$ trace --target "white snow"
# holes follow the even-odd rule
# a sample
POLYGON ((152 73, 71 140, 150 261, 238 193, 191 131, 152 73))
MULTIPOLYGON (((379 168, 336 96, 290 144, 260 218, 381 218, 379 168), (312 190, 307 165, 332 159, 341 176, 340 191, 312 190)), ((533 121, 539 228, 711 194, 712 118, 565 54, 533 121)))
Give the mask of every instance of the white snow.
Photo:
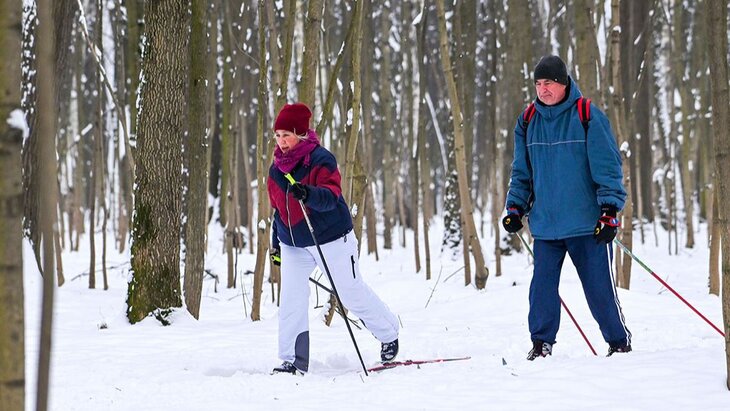
MULTIPOLYGON (((109 291, 88 289, 85 273, 88 269, 88 241, 82 241, 82 251, 64 254, 66 285, 56 289, 50 400, 50 410, 319 410, 326 408, 357 410, 515 410, 530 409, 563 410, 610 409, 633 410, 726 410, 730 400, 727 388, 723 338, 638 265, 634 264, 630 291, 618 290, 628 326, 633 334, 633 353, 604 357, 607 348, 589 312, 574 267, 566 258, 560 290, 561 296, 600 355, 594 356, 567 315, 563 315, 553 356, 531 362, 524 359, 531 346, 527 323, 527 300, 532 266, 524 253, 503 258, 504 275, 495 277, 493 256, 487 262, 492 273, 483 291, 463 284, 462 263, 439 255, 442 226, 434 219, 431 236, 433 280, 425 281, 425 272, 415 273, 411 235, 408 249, 379 250, 379 262, 362 247, 361 270, 367 282, 394 311, 402 323, 399 360, 470 356, 471 360, 397 368, 365 377, 343 322, 337 318, 330 329, 320 321, 328 295, 312 289, 310 307, 311 371, 303 377, 268 374, 280 362, 277 358, 277 310, 268 281, 263 286, 262 321, 249 320, 253 276, 242 274, 254 267, 255 257, 245 252, 238 257, 238 269, 244 288, 228 289, 206 275, 199 322, 182 309, 173 315, 173 325, 165 328, 152 318, 130 326, 124 314, 130 255, 109 254, 109 291)), ((715 324, 722 326, 721 300, 707 292, 708 256, 706 226, 701 225, 696 249, 681 249, 679 255, 666 255, 666 235, 659 232, 659 244, 637 244, 633 252, 715 324)), ((34 409, 40 321, 41 279, 27 245, 25 251, 26 348, 26 408, 34 409)), ((226 271, 220 228, 212 222, 206 267, 223 279, 226 271)), ((366 366, 377 364, 380 345, 367 330, 353 329, 366 366)), ((484 250, 493 250, 494 238, 483 238, 484 250)), ((316 274, 325 285, 326 277, 316 274)))
POLYGON ((21 109, 15 109, 10 112, 9 116, 6 120, 6 123, 12 128, 18 129, 22 131, 23 144, 25 144, 25 140, 29 137, 29 128, 26 121, 24 113, 21 109))

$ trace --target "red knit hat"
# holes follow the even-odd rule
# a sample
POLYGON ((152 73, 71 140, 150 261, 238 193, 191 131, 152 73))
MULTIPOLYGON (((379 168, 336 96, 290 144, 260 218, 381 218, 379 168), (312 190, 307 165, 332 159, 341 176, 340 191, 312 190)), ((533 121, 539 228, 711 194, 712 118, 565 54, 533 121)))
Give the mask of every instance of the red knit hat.
POLYGON ((309 121, 312 114, 309 108, 304 103, 297 103, 293 104, 287 104, 282 108, 277 117, 274 124, 274 130, 286 130, 298 135, 305 135, 309 129, 309 121))

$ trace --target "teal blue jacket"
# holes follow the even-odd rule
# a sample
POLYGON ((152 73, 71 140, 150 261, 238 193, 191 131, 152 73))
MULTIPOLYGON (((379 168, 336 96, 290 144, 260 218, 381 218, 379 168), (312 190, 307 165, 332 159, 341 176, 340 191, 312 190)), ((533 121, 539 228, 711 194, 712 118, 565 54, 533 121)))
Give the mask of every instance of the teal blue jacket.
POLYGON ((506 203, 507 209, 518 205, 528 217, 531 234, 538 240, 560 239, 592 234, 600 214, 600 207, 604 204, 612 205, 621 211, 626 197, 621 166, 621 157, 607 117, 599 108, 591 103, 589 128, 586 132, 579 118, 576 101, 582 94, 571 78, 567 98, 555 106, 544 106, 539 100, 535 100, 536 113, 530 121, 525 134, 522 127, 522 113, 518 119, 514 132, 515 139, 511 178, 506 203))

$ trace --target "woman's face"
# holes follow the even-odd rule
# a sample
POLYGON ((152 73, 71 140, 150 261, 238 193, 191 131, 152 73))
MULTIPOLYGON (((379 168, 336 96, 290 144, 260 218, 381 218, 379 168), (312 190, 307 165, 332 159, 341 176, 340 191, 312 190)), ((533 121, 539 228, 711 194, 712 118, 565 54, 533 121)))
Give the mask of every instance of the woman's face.
POLYGON ((299 143, 300 139, 297 135, 287 130, 276 130, 275 133, 276 143, 283 153, 286 153, 293 148, 299 143))

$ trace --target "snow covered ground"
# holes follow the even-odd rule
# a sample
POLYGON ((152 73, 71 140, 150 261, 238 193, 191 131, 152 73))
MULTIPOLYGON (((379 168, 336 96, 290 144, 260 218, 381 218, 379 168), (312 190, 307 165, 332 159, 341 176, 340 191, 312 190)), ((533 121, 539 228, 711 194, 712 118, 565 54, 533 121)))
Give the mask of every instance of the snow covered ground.
MULTIPOLYGON (((525 253, 504 258, 504 276, 490 276, 485 291, 463 285, 462 263, 439 255, 440 228, 432 231, 433 279, 425 282, 425 273, 415 273, 411 233, 407 249, 380 250, 380 261, 363 254, 360 267, 366 280, 399 317, 402 325, 399 360, 471 356, 469 361, 401 367, 365 377, 344 323, 339 318, 330 329, 322 324, 323 308, 313 308, 326 301, 326 294, 312 291, 310 312, 311 365, 306 377, 268 374, 280 362, 277 358, 277 306, 271 302, 271 285, 264 283, 263 321, 251 322, 245 312, 241 287, 227 290, 222 282, 215 293, 212 278, 205 279, 200 321, 193 320, 184 309, 174 314, 174 325, 165 328, 152 318, 131 326, 124 317, 129 255, 110 256, 108 266, 123 265, 109 272, 110 290, 87 289, 88 277, 76 277, 88 270, 87 251, 63 255, 67 282, 56 293, 50 400, 50 410, 319 410, 323 409, 364 410, 589 410, 730 410, 730 393, 726 387, 724 339, 638 265, 634 264, 631 291, 618 290, 632 338, 634 352, 605 358, 606 346, 588 310, 573 266, 566 258, 560 294, 600 355, 594 356, 565 312, 552 357, 529 362, 524 359, 531 346, 527 324, 527 293, 532 268, 525 253)), ((666 236, 660 235, 660 243, 634 247, 637 255, 721 329, 722 316, 720 299, 707 293, 708 252, 704 225, 696 249, 681 249, 679 255, 667 256, 666 236)), ((25 261, 27 410, 34 409, 40 318, 41 280, 26 246, 25 261)), ((206 267, 225 278, 225 261, 218 231, 213 228, 206 267)), ((353 330, 367 366, 377 364, 380 344, 365 330, 353 330)), ((238 263, 240 273, 253 268, 254 257, 241 253, 238 263)), ((250 313, 252 275, 245 275, 246 309, 250 313)), ((483 249, 492 250, 493 238, 485 238, 483 249)))

